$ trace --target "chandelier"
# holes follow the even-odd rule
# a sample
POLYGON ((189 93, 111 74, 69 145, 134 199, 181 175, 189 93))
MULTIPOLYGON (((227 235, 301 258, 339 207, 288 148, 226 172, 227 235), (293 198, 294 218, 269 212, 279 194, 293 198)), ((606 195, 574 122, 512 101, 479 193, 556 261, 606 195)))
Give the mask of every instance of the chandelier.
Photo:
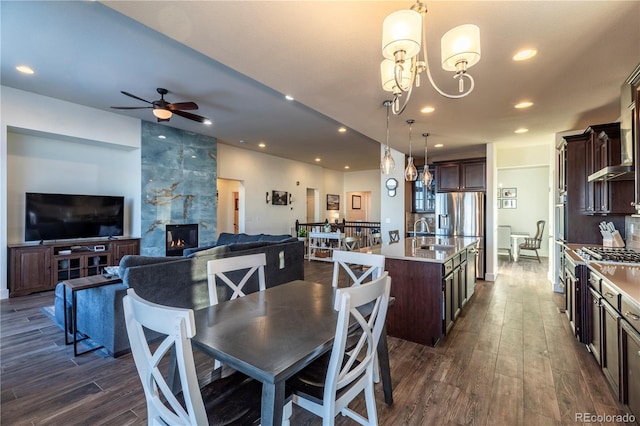
POLYGON ((381 78, 383 89, 393 93, 392 111, 397 116, 404 111, 411 96, 413 86, 420 87, 420 74, 425 71, 430 83, 440 95, 452 99, 458 99, 466 96, 474 90, 474 78, 466 71, 478 62, 481 56, 479 27, 472 24, 466 24, 455 27, 447 32, 441 39, 441 63, 444 70, 456 72, 453 78, 458 80, 459 95, 452 95, 444 92, 435 84, 429 68, 427 54, 426 31, 423 27, 427 11, 426 4, 419 0, 408 10, 402 10, 394 12, 387 16, 383 22, 382 53, 385 59, 381 62, 381 78), (465 91, 464 78, 469 80, 469 88, 465 91), (405 92, 406 96, 401 106, 400 99, 405 92), (422 47, 422 59, 419 55, 422 47))

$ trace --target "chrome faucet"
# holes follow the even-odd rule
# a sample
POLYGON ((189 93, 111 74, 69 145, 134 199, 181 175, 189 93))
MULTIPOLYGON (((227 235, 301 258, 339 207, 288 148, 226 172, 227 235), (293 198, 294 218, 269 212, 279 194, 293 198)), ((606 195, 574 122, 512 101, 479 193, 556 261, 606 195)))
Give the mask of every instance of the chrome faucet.
POLYGON ((420 218, 414 222, 413 230, 412 247, 414 250, 417 246, 417 241, 416 228, 418 223, 423 222, 427 230, 427 232, 429 231, 429 227, 427 222, 425 218, 420 218))

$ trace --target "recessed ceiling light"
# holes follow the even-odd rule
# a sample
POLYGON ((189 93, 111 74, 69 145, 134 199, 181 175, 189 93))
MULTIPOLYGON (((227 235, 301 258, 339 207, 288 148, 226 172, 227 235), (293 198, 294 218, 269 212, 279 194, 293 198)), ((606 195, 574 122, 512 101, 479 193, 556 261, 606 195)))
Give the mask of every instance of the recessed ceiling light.
POLYGON ((158 138, 161 139, 166 139, 166 136, 164 135, 159 135, 158 138))
POLYGON ((20 65, 16 67, 16 71, 17 70, 22 73, 32 75, 30 74, 34 74, 34 70, 28 66, 24 65, 20 65))
POLYGON ((427 106, 421 109, 421 113, 430 113, 436 110, 435 109, 435 108, 431 106, 427 106))
POLYGON ((514 106, 517 109, 522 109, 531 107, 533 104, 533 102, 528 101, 524 101, 519 103, 514 106))
POLYGON ((516 130, 513 132, 519 134, 528 132, 528 129, 526 128, 520 128, 516 130))
POLYGON ((435 144, 434 147, 436 148, 440 148, 444 146, 442 143, 437 143, 439 144, 435 144))
POLYGON ((266 144, 261 142, 260 144, 259 142, 258 146, 261 148, 265 148, 266 146, 266 144))
POLYGON ((245 141, 244 140, 240 140, 239 143, 245 143, 245 141))
POLYGON ((317 162, 320 162, 322 160, 319 158, 315 158, 316 163, 317 162))
POLYGON ((195 158, 193 159, 197 158, 196 155, 192 155, 191 158, 195 158))
POLYGON ((208 119, 205 119, 203 122, 203 124, 208 125, 212 125, 212 121, 208 119))
POLYGON ((518 52, 514 55, 512 59, 515 61, 521 61, 529 59, 533 57, 538 53, 535 49, 525 49, 518 52))
POLYGON ((337 130, 341 133, 344 133, 348 130, 344 127, 341 127, 337 130))
POLYGON ((295 98, 290 95, 285 95, 285 99, 289 101, 293 101, 294 99, 295 98))
POLYGON ((346 169, 349 169, 351 167, 347 165, 343 167, 346 169))

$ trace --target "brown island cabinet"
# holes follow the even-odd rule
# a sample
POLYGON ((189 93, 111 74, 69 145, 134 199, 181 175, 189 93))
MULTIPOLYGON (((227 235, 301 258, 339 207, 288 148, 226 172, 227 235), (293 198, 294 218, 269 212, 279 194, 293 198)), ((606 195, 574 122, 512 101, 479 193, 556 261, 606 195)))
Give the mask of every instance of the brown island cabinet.
POLYGON ((474 293, 476 276, 475 262, 477 238, 419 237, 402 239, 398 242, 373 248, 373 252, 385 255, 385 268, 392 278, 391 295, 395 300, 387 315, 387 334, 421 344, 434 346, 451 330, 461 311, 474 293))

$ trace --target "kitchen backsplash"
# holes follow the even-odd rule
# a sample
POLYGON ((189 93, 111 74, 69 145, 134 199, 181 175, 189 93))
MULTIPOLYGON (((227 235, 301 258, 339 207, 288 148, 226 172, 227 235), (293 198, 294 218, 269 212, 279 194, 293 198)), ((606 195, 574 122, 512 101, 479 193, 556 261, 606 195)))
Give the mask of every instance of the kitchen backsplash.
MULTIPOLYGON (((406 229, 405 227, 407 233, 413 231, 413 227, 416 221, 424 217, 428 225, 428 229, 426 232, 435 233, 435 213, 418 213, 406 212, 406 229)), ((418 232, 424 231, 423 225, 418 224, 418 232)))
POLYGON ((636 215, 625 217, 625 223, 626 247, 631 249, 640 250, 640 216, 636 215))

